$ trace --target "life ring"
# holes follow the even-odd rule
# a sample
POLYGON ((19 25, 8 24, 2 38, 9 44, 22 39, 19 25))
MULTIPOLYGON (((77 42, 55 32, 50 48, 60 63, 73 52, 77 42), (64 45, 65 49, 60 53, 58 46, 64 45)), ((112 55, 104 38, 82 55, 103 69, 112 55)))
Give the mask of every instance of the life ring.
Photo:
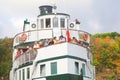
POLYGON ((72 23, 70 23, 70 27, 73 28, 74 26, 74 24, 72 23))
POLYGON ((21 40, 24 41, 27 39, 27 36, 24 32, 21 36, 21 40))
POLYGON ((36 24, 33 23, 31 26, 33 27, 31 28, 36 28, 36 24))
POLYGON ((83 40, 86 41, 87 41, 88 37, 87 33, 84 33, 83 36, 83 40))

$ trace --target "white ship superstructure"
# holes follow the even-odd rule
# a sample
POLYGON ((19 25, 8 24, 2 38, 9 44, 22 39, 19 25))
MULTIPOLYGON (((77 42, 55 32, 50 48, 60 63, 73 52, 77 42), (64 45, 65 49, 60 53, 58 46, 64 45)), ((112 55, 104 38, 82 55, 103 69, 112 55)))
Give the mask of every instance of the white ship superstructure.
POLYGON ((13 62, 12 69, 10 73, 10 80, 95 80, 95 69, 93 65, 92 64, 92 54, 90 50, 90 34, 80 29, 80 24, 78 20, 77 19, 74 21, 70 23, 70 16, 69 14, 61 13, 56 13, 52 10, 56 9, 56 6, 55 6, 44 5, 39 7, 40 11, 40 15, 38 15, 36 21, 32 22, 30 22, 26 20, 24 21, 23 32, 19 33, 14 37, 13 50, 13 62))

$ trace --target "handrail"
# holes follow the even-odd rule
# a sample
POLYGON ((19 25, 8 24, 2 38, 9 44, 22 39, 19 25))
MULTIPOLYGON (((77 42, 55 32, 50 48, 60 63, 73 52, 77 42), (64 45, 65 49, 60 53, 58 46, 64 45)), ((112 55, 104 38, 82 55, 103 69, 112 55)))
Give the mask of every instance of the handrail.
MULTIPOLYGON (((48 29, 50 28, 46 29, 39 29, 35 30, 23 31, 25 32, 24 33, 36 31, 48 30, 54 30, 52 29, 48 29)), ((14 38, 19 35, 23 33, 23 32, 21 32, 17 34, 14 36, 14 38)))
POLYGON ((36 57, 38 53, 37 50, 32 50, 29 52, 25 52, 23 53, 15 59, 17 66, 19 66, 28 62, 29 62, 33 61, 36 57))
MULTIPOLYGON (((39 29, 35 30, 23 31, 25 32, 24 33, 36 31, 49 30, 54 30, 52 29, 48 29, 50 28, 46 29, 39 29)), ((74 31, 84 32, 90 35, 90 33, 86 32, 87 31, 73 29, 68 29, 74 31)), ((21 32, 17 34, 14 36, 14 38, 19 35, 23 33, 23 32, 21 32)), ((67 29, 62 29, 61 27, 61 30, 65 30, 67 29)))
MULTIPOLYGON (((26 43, 31 41, 35 41, 38 40, 39 42, 40 39, 51 38, 55 37, 55 33, 54 34, 53 29, 36 29, 38 30, 34 30, 26 31, 24 33, 28 34, 27 35, 27 40, 25 41, 21 41, 21 36, 23 32, 22 32, 15 35, 14 40, 14 45, 12 46, 15 46, 22 43, 26 43)), ((90 42, 90 38, 89 40, 90 36, 89 38, 90 34, 89 33, 81 30, 71 29, 69 29, 70 34, 71 38, 74 37, 78 38, 77 39, 81 38, 79 39, 84 40, 83 37, 83 36, 85 32, 88 36, 87 44, 88 43, 90 42)), ((62 35, 66 37, 66 29, 61 28, 60 31, 61 29, 61 34, 62 35)), ((57 35, 56 37, 60 36, 60 35, 57 35)))

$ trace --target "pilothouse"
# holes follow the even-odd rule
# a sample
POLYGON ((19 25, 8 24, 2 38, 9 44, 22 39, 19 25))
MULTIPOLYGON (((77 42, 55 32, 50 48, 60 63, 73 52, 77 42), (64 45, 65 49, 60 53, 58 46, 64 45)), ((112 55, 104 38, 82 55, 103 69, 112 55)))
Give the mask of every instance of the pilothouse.
POLYGON ((70 21, 70 16, 69 14, 61 13, 56 13, 55 8, 56 10, 56 6, 44 5, 39 7, 40 11, 40 14, 38 15, 36 20, 32 22, 33 21, 30 22, 27 20, 24 21, 23 32, 16 34, 14 38, 13 49, 13 61, 12 68, 10 72, 10 80, 95 80, 95 68, 92 64, 93 60, 92 59, 92 54, 90 50, 90 34, 87 32, 81 30, 80 27, 80 23, 77 19, 72 22, 68 22, 70 21))

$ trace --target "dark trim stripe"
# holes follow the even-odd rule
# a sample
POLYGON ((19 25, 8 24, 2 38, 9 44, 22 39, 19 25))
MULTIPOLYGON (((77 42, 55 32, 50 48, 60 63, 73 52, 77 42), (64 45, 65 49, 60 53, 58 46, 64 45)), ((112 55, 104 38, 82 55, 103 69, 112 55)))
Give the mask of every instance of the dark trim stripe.
POLYGON ((50 13, 46 14, 39 15, 36 17, 44 16, 49 15, 47 16, 52 15, 65 15, 70 17, 70 15, 68 14, 63 13, 59 13, 53 14, 55 13, 50 13))
POLYGON ((37 64, 43 62, 55 60, 61 59, 68 58, 74 59, 86 62, 86 60, 85 59, 74 56, 69 55, 66 55, 62 56, 55 57, 44 59, 37 61, 37 64))
POLYGON ((36 77, 36 78, 34 78, 31 80, 42 79, 42 78, 45 78, 46 80, 48 80, 48 78, 53 78, 54 80, 58 80, 58 78, 60 79, 60 78, 62 78, 62 80, 67 80, 70 79, 71 76, 72 80, 76 80, 77 79, 78 80, 79 79, 79 80, 82 80, 82 77, 84 78, 92 79, 91 77, 88 76, 82 76, 82 75, 70 74, 70 73, 67 73, 67 74, 57 74, 57 75, 51 75, 51 76, 42 76, 42 77, 36 77), (68 78, 66 79, 67 76, 68 78), (78 77, 80 77, 78 78, 78 77), (53 77, 54 77, 54 78, 53 77))
POLYGON ((92 79, 91 77, 87 76, 83 76, 83 78, 87 78, 92 79))
POLYGON ((33 65, 33 62, 28 62, 26 63, 21 65, 17 68, 15 68, 15 71, 22 68, 33 65))

